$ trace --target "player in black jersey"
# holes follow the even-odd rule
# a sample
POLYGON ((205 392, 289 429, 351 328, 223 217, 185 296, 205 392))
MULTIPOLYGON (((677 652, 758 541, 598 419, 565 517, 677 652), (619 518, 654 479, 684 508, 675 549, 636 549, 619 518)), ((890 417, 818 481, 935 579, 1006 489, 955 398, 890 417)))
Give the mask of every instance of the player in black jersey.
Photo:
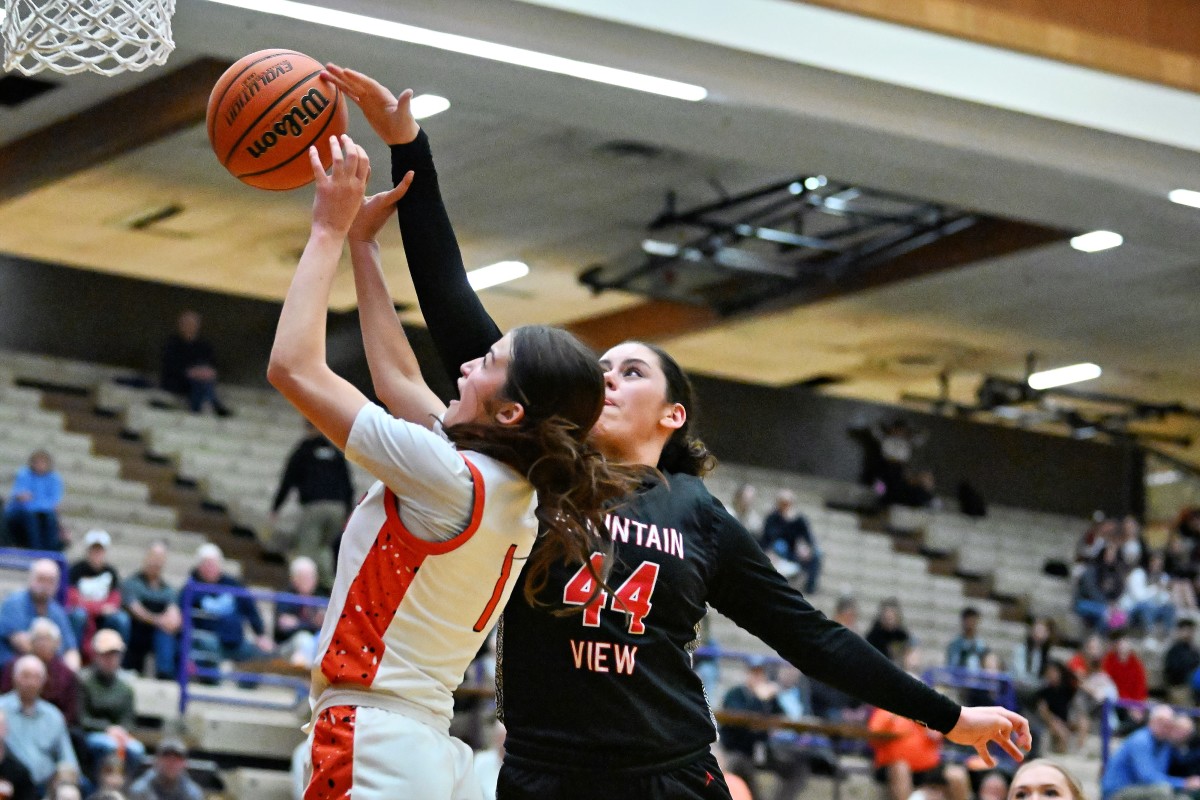
MULTIPOLYGON (((1016 759, 1031 745, 1028 724, 1021 716, 1000 708, 963 708, 901 670, 853 632, 824 617, 779 575, 747 532, 706 489, 699 477, 713 461, 693 434, 691 385, 674 360, 659 348, 630 341, 609 350, 602 358, 607 383, 606 406, 591 439, 611 460, 659 467, 666 480, 651 480, 606 519, 616 547, 607 591, 595 596, 588 572, 574 567, 555 570, 540 597, 549 607, 534 607, 518 597, 505 608, 498 643, 497 692, 508 738, 497 794, 503 800, 562 798, 728 798, 728 790, 709 748, 717 736, 712 714, 691 660, 698 625, 709 604, 757 636, 808 675, 874 705, 923 722, 959 744, 973 745, 990 765, 989 742, 995 742, 1016 759), (561 617, 551 610, 582 605, 580 613, 561 617)), ((328 72, 362 108, 371 125, 391 147, 394 180, 415 171, 411 188, 397 209, 415 289, 443 364, 454 365, 479 354, 500 336, 471 287, 440 194, 427 139, 408 112, 409 91, 397 97, 365 75, 331 66, 328 72)))

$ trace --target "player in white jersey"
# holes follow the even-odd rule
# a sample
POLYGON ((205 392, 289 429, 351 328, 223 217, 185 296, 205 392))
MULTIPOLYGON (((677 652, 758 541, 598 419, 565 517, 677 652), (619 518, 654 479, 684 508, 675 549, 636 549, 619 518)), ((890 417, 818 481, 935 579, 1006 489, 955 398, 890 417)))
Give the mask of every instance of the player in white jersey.
POLYGON ((608 467, 583 440, 604 405, 604 380, 593 354, 565 331, 540 326, 520 327, 500 340, 484 357, 462 365, 458 398, 447 407, 428 389, 392 306, 380 266, 375 238, 409 181, 363 202, 369 163, 363 150, 347 136, 332 140, 334 163, 328 176, 311 150, 317 186, 311 234, 283 306, 268 371, 269 381, 351 459, 379 479, 353 513, 343 536, 335 587, 321 636, 313 676, 312 774, 305 799, 478 798, 468 747, 448 735, 453 692, 503 606, 527 558, 531 576, 543 582, 550 563, 571 557, 582 563, 601 542, 592 531, 604 531, 602 505, 628 491, 630 479, 608 467), (391 413, 383 411, 328 367, 325 356, 325 318, 331 284, 346 237, 350 239, 362 323, 378 333, 365 343, 375 391, 391 413), (541 523, 545 540, 530 554, 541 523))

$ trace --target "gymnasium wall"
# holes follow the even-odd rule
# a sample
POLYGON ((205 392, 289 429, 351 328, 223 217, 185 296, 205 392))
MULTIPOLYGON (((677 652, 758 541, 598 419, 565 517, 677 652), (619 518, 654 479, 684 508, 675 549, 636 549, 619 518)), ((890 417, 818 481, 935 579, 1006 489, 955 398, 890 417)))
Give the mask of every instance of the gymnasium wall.
MULTIPOLYGON (((967 479, 992 502, 1080 515, 1100 509, 1110 513, 1141 512, 1143 463, 1137 452, 1117 447, 909 412, 881 405, 830 397, 799 389, 772 389, 697 376, 703 437, 718 456, 728 461, 854 481, 861 471, 863 450, 848 431, 901 415, 930 434, 928 444, 918 452, 918 463, 933 467, 942 491, 952 493, 959 480, 967 479)), ((276 303, 217 294, 0 256, 0 347, 119 365, 156 373, 160 350, 182 309, 194 309, 204 316, 204 334, 215 345, 223 380, 265 386, 265 369, 279 309, 276 303)), ((356 312, 329 316, 328 358, 334 369, 370 394, 356 312)), ((445 397, 453 388, 437 368, 430 340, 423 328, 408 331, 433 389, 445 397)))
POLYGON ((1142 513, 1144 501, 1143 455, 1134 449, 920 413, 883 405, 823 395, 804 389, 774 389, 697 376, 693 379, 701 401, 703 439, 719 457, 734 462, 777 468, 846 481, 857 481, 862 471, 864 450, 854 432, 903 416, 914 428, 928 432, 928 442, 916 452, 913 465, 933 470, 940 494, 952 496, 960 480, 971 482, 989 502, 1083 516, 1100 509, 1109 514, 1142 513))

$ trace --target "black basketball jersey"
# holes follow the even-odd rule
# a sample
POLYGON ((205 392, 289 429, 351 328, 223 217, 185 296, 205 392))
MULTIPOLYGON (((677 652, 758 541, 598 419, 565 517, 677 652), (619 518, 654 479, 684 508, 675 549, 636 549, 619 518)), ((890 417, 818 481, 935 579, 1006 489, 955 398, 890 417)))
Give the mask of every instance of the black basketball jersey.
MULTIPOLYGON (((957 722, 959 706, 902 672, 852 632, 822 615, 778 574, 755 541, 694 476, 671 475, 666 483, 652 484, 606 518, 616 549, 607 591, 574 615, 556 616, 551 608, 529 606, 517 587, 502 617, 496 683, 507 731, 506 750, 515 757, 553 767, 636 768, 668 763, 706 750, 717 734, 703 686, 690 661, 707 603, 749 630, 810 676, 947 732, 957 722)), ((588 570, 574 566, 556 569, 541 599, 566 607, 586 602, 593 590, 588 570)))
MULTIPOLYGON (((526 764, 549 770, 653 768, 704 752, 717 735, 709 704, 691 662, 699 624, 709 604, 758 637, 809 676, 865 701, 947 732, 958 722, 959 706, 904 672, 853 632, 823 616, 774 569, 752 537, 693 476, 671 474, 666 482, 650 482, 607 517, 616 552, 607 584, 612 591, 595 598, 588 571, 579 564, 555 569, 541 598, 549 607, 528 606, 521 584, 515 587, 501 620, 497 672, 498 699, 507 729, 506 752, 526 764), (579 613, 559 617, 553 611, 574 607, 579 613)), ((440 190, 427 137, 423 131, 413 143, 391 146, 393 182, 398 182, 410 168, 417 174, 409 191, 398 204, 398 217, 417 297, 447 375, 453 381, 460 364, 482 355, 501 335, 469 284, 440 190)))

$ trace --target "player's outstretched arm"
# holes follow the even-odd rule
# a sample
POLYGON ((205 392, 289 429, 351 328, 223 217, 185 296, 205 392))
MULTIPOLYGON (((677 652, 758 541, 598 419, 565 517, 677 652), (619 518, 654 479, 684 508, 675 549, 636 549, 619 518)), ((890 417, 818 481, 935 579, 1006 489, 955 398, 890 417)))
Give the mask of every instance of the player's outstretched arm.
POLYGON ((408 189, 413 177, 411 172, 391 191, 371 196, 365 200, 349 230, 349 240, 363 341, 375 393, 393 415, 429 427, 435 421, 427 410, 441 404, 424 382, 419 365, 396 313, 381 265, 378 233, 391 215, 397 201, 408 189))
POLYGON ((315 148, 310 148, 309 154, 316 182, 310 237, 298 265, 282 309, 268 368, 268 380, 308 419, 333 442, 344 449, 354 419, 368 401, 354 386, 334 373, 327 364, 325 343, 328 300, 340 253, 348 231, 363 201, 363 194, 370 168, 365 152, 347 135, 340 138, 330 137, 333 162, 328 175, 322 167, 315 148))
POLYGON ((446 374, 455 381, 461 364, 482 356, 502 335, 468 282, 462 255, 442 198, 428 139, 411 114, 409 103, 412 93, 408 90, 396 95, 370 76, 331 64, 327 66, 327 76, 361 107, 370 125, 391 150, 393 183, 399 183, 408 172, 416 172, 412 188, 397 204, 399 222, 413 283, 422 312, 446 374))

